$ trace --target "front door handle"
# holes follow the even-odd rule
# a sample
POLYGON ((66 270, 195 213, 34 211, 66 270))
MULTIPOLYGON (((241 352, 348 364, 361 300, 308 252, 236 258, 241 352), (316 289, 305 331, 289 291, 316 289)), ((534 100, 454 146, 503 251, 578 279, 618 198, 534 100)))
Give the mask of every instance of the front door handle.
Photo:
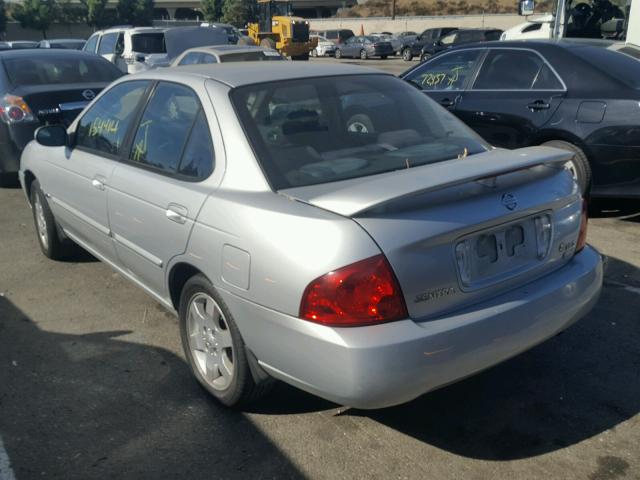
POLYGON ((92 186, 97 189, 101 191, 105 190, 105 185, 104 180, 101 176, 97 176, 92 179, 92 186))
POLYGON ((170 220, 180 224, 185 224, 187 220, 188 212, 187 208, 183 206, 176 204, 170 204, 167 208, 166 213, 166 217, 170 220))
POLYGON ((448 99, 450 98, 445 98, 440 101, 440 103, 443 107, 448 108, 453 107, 456 103, 455 98, 454 100, 448 99))
POLYGON ((528 108, 533 111, 544 110, 548 109, 550 108, 550 104, 545 102, 542 100, 537 100, 533 102, 528 104, 527 107, 528 108))

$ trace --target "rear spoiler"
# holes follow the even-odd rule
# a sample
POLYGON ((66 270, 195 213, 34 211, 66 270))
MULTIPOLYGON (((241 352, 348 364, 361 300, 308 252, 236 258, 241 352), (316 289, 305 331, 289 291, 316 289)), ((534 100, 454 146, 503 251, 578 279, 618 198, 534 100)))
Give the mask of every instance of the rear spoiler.
POLYGON ((541 165, 560 166, 572 158, 573 153, 549 147, 529 147, 516 150, 507 150, 497 149, 460 159, 456 159, 349 180, 280 190, 279 193, 293 199, 331 211, 347 217, 351 217, 384 204, 404 197, 438 190, 452 186, 496 176, 541 165))

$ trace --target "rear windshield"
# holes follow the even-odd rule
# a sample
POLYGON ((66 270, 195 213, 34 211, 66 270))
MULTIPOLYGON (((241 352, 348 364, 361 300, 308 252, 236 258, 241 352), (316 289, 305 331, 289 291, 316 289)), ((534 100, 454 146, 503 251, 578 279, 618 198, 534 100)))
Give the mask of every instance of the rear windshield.
POLYGON ((630 87, 640 89, 640 61, 623 53, 618 52, 600 47, 579 47, 571 49, 573 53, 599 70, 619 80, 630 87))
POLYGON ((221 56, 220 59, 221 62, 231 62, 254 61, 285 60, 278 52, 274 51, 256 51, 254 52, 245 52, 229 54, 221 56))
POLYGON ((109 62, 98 57, 94 58, 90 56, 83 58, 64 58, 49 56, 39 56, 34 54, 24 58, 4 58, 3 63, 8 77, 13 86, 34 85, 103 82, 110 82, 118 78, 122 75, 119 69, 109 62))
POLYGON ((166 53, 166 49, 164 33, 160 32, 154 33, 142 33, 131 35, 132 47, 132 51, 138 53, 152 54, 157 53, 166 53))
POLYGON ((396 78, 385 75, 351 75, 264 83, 237 88, 230 93, 232 100, 265 173, 275 189, 297 187, 355 178, 442 161, 486 151, 488 147, 485 142, 455 117, 410 85, 396 78))

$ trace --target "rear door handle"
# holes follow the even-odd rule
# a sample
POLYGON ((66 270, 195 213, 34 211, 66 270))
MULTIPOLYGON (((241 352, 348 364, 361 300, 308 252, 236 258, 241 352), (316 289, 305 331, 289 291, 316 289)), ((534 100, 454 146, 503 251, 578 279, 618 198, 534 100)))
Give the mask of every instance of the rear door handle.
POLYGON ((536 101, 528 104, 527 107, 528 108, 533 111, 540 110, 545 110, 550 108, 550 104, 545 102, 541 100, 536 101))
POLYGON ((101 191, 105 190, 105 181, 104 177, 97 175, 92 179, 92 186, 97 189, 101 191))
POLYGON ((188 209, 186 207, 176 204, 169 204, 166 211, 166 217, 170 220, 180 224, 185 224, 187 220, 188 213, 188 209))

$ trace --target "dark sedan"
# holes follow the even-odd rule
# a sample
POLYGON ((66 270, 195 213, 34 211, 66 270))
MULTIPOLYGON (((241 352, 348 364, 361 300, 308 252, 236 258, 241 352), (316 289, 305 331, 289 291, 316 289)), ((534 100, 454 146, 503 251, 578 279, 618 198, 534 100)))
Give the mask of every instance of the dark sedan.
POLYGON ((503 32, 502 30, 491 28, 486 29, 459 29, 444 35, 433 42, 426 42, 422 47, 420 54, 420 60, 424 61, 436 54, 442 51, 465 44, 499 40, 503 32))
POLYGON ((37 50, 7 51, 0 52, 0 187, 16 182, 20 155, 27 143, 31 140, 37 127, 46 123, 70 123, 81 110, 107 85, 122 75, 119 69, 101 57, 87 53, 73 50, 41 49, 37 50))
POLYGON ((583 191, 598 197, 617 197, 640 198, 640 61, 617 50, 618 45, 606 41, 582 40, 540 41, 495 42, 456 48, 436 56, 401 75, 459 117, 491 144, 509 149, 542 144, 567 149, 575 154, 569 165, 583 191))
POLYGON ((365 60, 372 57, 379 57, 383 59, 395 54, 392 44, 388 41, 383 40, 381 37, 371 36, 355 36, 348 39, 342 44, 339 45, 335 51, 335 58, 339 59, 343 57, 358 58, 365 60))

